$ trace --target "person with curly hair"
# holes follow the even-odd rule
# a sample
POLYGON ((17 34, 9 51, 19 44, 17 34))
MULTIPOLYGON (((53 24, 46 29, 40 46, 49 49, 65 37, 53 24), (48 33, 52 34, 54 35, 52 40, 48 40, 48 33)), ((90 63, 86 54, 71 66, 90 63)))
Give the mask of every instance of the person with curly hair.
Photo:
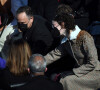
MULTIPOLYGON (((100 88, 100 63, 98 59, 97 50, 95 46, 93 38, 89 33, 84 30, 82 30, 76 25, 75 24, 74 17, 73 19, 72 15, 65 13, 61 13, 56 16, 55 17, 55 22, 56 20, 60 28, 58 30, 65 29, 65 36, 67 40, 62 44, 60 45, 56 48, 50 52, 45 56, 46 61, 47 59, 47 64, 50 64, 55 61, 59 59, 64 56, 68 56, 66 55, 69 54, 73 57, 76 62, 76 64, 72 71, 67 71, 60 74, 61 76, 60 82, 61 82, 64 88, 64 90, 98 90, 96 89, 100 88)), ((68 57, 67 60, 68 62, 68 57)))

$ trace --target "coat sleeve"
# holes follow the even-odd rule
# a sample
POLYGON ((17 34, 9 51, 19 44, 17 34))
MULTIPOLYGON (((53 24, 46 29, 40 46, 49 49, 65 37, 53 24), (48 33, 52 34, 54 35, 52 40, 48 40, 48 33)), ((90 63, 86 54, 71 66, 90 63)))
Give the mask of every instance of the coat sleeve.
POLYGON ((4 69, 6 66, 6 61, 0 57, 0 69, 4 69))
POLYGON ((66 51, 64 47, 64 44, 63 44, 59 46, 50 52, 46 55, 44 56, 47 62, 47 65, 50 64, 64 56, 67 52, 66 51))
POLYGON ((86 55, 86 60, 82 62, 86 62, 84 64, 77 68, 74 68, 73 70, 76 75, 80 77, 80 76, 85 75, 95 69, 97 65, 98 59, 97 52, 94 42, 93 38, 87 33, 88 34, 84 34, 83 39, 83 48, 86 55))

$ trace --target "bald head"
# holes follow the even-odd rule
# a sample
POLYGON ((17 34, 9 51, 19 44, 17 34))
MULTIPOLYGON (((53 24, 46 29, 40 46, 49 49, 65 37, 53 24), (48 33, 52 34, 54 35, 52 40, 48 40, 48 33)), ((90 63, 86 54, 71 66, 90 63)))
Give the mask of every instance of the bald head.
POLYGON ((40 54, 34 54, 30 57, 29 62, 29 66, 30 70, 32 73, 41 72, 45 72, 46 66, 46 61, 42 55, 40 54))

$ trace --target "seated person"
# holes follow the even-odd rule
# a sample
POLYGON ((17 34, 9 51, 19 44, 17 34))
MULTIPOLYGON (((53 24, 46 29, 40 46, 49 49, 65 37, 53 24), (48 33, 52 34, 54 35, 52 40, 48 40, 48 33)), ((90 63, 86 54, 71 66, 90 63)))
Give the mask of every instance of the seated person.
POLYGON ((27 83, 24 85, 20 87, 16 88, 16 90, 34 90, 32 89, 37 90, 63 90, 63 88, 61 84, 57 82, 52 81, 45 76, 44 74, 47 70, 46 65, 46 61, 42 55, 40 54, 34 54, 30 57, 28 65, 29 65, 29 66, 28 70, 31 75, 32 79, 27 83))
POLYGON ((31 55, 31 51, 29 46, 26 41, 25 41, 22 39, 16 38, 12 38, 14 39, 11 39, 10 43, 9 41, 10 45, 9 54, 7 60, 7 65, 5 69, 1 71, 0 72, 0 88, 4 89, 5 90, 10 90, 8 89, 12 88, 25 84, 25 82, 29 80, 31 78, 28 74, 27 67, 28 69, 28 61, 31 55))
POLYGON ((11 11, 14 17, 13 21, 8 25, 17 25, 17 20, 15 19, 16 15, 16 11, 17 11, 19 7, 24 6, 26 6, 28 4, 28 0, 11 0, 11 11))
POLYGON ((52 25, 50 24, 49 23, 49 22, 40 16, 34 15, 33 14, 33 13, 30 7, 28 6, 25 6, 21 7, 17 10, 16 15, 18 24, 18 28, 21 33, 22 31, 22 35, 24 39, 25 40, 26 40, 30 46, 32 51, 32 53, 39 53, 43 55, 45 55, 50 49, 53 43, 53 37, 50 31, 51 30, 50 26, 52 25))
POLYGON ((62 84, 64 88, 64 90, 98 90, 96 89, 100 88, 100 63, 98 59, 97 50, 94 43, 93 37, 87 32, 83 30, 80 30, 76 24, 75 26, 75 22, 73 17, 72 16, 72 15, 66 13, 62 13, 55 16, 55 22, 56 20, 61 27, 61 28, 66 29, 65 35, 67 39, 68 40, 64 43, 60 45, 52 51, 45 56, 46 61, 47 59, 47 64, 49 64, 55 61, 64 56, 68 53, 73 57, 76 62, 76 66, 70 72, 70 74, 68 74, 69 72, 60 79, 60 81, 62 84))

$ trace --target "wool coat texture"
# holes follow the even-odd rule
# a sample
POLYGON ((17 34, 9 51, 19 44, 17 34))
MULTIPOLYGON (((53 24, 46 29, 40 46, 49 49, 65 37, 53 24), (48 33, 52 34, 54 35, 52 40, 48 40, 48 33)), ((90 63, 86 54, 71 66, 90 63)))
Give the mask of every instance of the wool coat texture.
POLYGON ((55 61, 64 56, 68 53, 73 57, 75 56, 76 60, 77 58, 75 68, 73 68, 74 75, 70 75, 60 79, 60 82, 63 84, 64 90, 98 90, 96 89, 100 88, 100 63, 98 59, 97 52, 97 50, 95 46, 94 41, 91 35, 87 32, 83 30, 81 30, 77 36, 77 38, 73 40, 70 41, 70 44, 67 40, 64 44, 62 44, 59 46, 57 48, 46 55, 45 58, 47 60, 47 64, 50 64, 55 61), (72 46, 72 50, 71 48, 72 46), (73 50, 73 54, 72 52, 73 50))

